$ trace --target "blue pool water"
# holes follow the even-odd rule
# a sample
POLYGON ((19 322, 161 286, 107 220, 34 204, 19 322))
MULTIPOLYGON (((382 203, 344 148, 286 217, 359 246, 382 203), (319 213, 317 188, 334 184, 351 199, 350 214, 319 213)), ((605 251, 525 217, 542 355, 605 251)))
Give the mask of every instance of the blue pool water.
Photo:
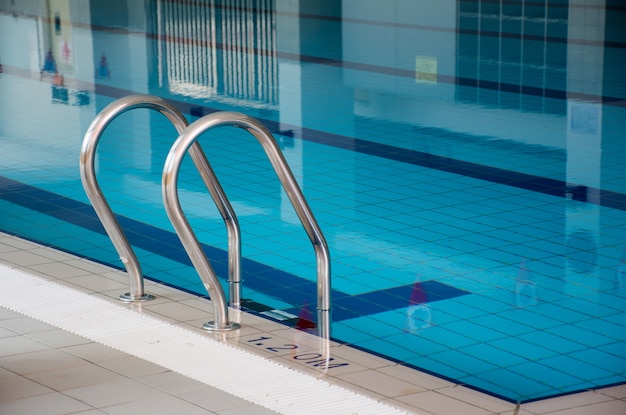
MULTIPOLYGON (((258 118, 274 133, 330 245, 334 339, 514 402, 524 402, 626 382, 626 123, 626 83, 622 74, 626 58, 625 7, 616 1, 592 7, 566 1, 546 2, 396 1, 342 0, 305 3, 276 0, 193 2, 121 1, 46 7, 47 2, 0 2, 0 229, 118 267, 122 264, 89 205, 79 179, 78 156, 82 138, 95 115, 115 99, 134 93, 154 94, 170 100, 191 121, 217 110, 236 110, 258 118)), ((244 307, 256 313, 277 309, 295 316, 315 308, 315 258, 312 247, 259 144, 243 130, 222 127, 204 135, 200 141, 238 215, 242 231, 244 307)), ((103 190, 137 252, 146 276, 202 295, 206 293, 165 214, 161 199, 161 169, 177 132, 161 114, 141 109, 122 114, 104 133, 98 151, 97 174, 103 190)), ((227 239, 223 221, 188 159, 179 180, 181 203, 219 276, 225 279, 227 239)))

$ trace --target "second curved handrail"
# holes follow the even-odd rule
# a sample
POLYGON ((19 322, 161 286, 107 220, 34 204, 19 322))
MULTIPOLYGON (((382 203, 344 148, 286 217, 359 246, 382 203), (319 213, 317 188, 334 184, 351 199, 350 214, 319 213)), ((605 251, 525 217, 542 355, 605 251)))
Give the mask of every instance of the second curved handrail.
MULTIPOLYGON (((121 98, 106 106, 91 123, 83 139, 80 154, 80 177, 86 193, 128 273, 130 282, 130 292, 119 296, 119 300, 131 302, 151 300, 155 297, 144 292, 143 274, 139 263, 133 250, 102 192, 95 175, 95 155, 98 143, 105 128, 117 117, 123 113, 136 108, 145 108, 155 110, 164 115, 175 127, 179 134, 183 132, 189 124, 180 111, 163 99, 152 95, 137 94, 121 98)), ((241 299, 240 288, 240 275, 241 241, 239 226, 236 216, 202 149, 197 143, 189 147, 190 155, 225 222, 229 237, 229 273, 230 301, 232 306, 239 308, 241 299)))
POLYGON ((163 172, 163 198, 167 214, 202 280, 213 302, 215 321, 206 323, 203 327, 212 330, 230 330, 232 325, 228 318, 228 310, 219 293, 221 288, 214 271, 204 253, 182 210, 178 196, 178 177, 181 163, 185 154, 203 132, 218 126, 233 126, 245 129, 259 141, 268 157, 315 249, 317 264, 317 298, 318 334, 325 339, 330 338, 330 258, 327 243, 278 145, 269 130, 261 123, 255 119, 240 113, 223 111, 204 116, 188 126, 175 142, 167 156, 163 172))

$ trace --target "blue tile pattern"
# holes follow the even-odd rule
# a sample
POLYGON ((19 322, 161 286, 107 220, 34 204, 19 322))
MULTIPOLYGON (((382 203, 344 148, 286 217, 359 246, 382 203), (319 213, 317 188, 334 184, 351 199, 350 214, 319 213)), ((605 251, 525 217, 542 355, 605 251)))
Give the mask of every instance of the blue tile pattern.
MULTIPOLYGON (((279 3, 257 1, 246 11, 224 0, 208 4, 146 1, 146 10, 89 3, 89 7, 53 11, 40 2, 0 6, 0 147, 0 229, 118 267, 121 263, 88 204, 78 176, 79 143, 93 117, 112 100, 133 93, 153 93, 169 100, 191 120, 218 110, 242 111, 261 120, 275 135, 328 240, 332 258, 334 339, 514 402, 525 402, 625 382, 626 302, 626 149, 623 138, 626 85, 620 70, 626 61, 626 40, 622 27, 626 10, 619 2, 608 1, 605 9, 559 2, 546 5, 444 0, 426 11, 417 3, 396 1, 383 5, 372 0, 302 3, 294 11, 279 3), (244 20, 256 35, 236 40, 228 28, 244 20), (50 23, 56 11, 64 22, 58 30, 50 23), (584 20, 604 30, 587 31, 584 20), (56 65, 43 65, 51 51, 56 65), (187 20, 201 14, 206 22, 187 20), (38 39, 27 34, 41 29, 38 39)), ((251 310, 279 309, 295 315, 315 303, 315 263, 311 247, 259 146, 242 130, 222 128, 201 137, 202 144, 238 214, 242 228, 244 296, 251 310)), ((161 115, 138 111, 118 117, 102 136, 97 165, 101 186, 139 255, 146 276, 203 295, 203 288, 164 213, 160 193, 161 169, 176 132, 161 115)), ((225 226, 187 159, 180 177, 181 202, 218 275, 224 278, 227 270, 225 226)))

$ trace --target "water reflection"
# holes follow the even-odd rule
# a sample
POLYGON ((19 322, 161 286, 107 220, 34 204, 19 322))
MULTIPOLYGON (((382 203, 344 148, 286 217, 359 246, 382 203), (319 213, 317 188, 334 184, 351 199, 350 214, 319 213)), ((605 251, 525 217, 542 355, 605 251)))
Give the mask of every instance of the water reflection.
POLYGON ((537 304, 537 289, 532 272, 528 269, 526 257, 520 263, 515 286, 515 295, 516 305, 519 309, 537 304))
POLYGON ((276 16, 274 2, 269 0, 256 0, 246 9, 238 8, 238 2, 227 1, 206 3, 156 2, 154 11, 156 18, 152 23, 160 39, 167 39, 157 50, 156 58, 159 63, 158 83, 174 93, 194 98, 218 100, 226 99, 230 103, 251 106, 259 105, 265 108, 274 108, 278 102, 277 90, 278 72, 276 53, 276 16))
POLYGON ((111 75, 107 58, 104 53, 103 53, 96 68, 95 77, 97 79, 110 79, 111 75))
POLYGON ((615 284, 616 288, 622 295, 626 294, 626 246, 622 253, 621 258, 617 267, 615 271, 615 284))
POLYGON ((45 75, 52 74, 56 74, 57 72, 57 68, 56 61, 53 54, 52 50, 49 50, 45 58, 43 67, 41 71, 42 73, 42 77, 45 75))
MULTIPOLYGON (((473 163, 478 171, 482 165, 558 181, 562 186, 562 195, 580 203, 562 208, 564 247, 575 273, 599 262, 580 258, 584 253, 601 255, 601 227, 597 205, 602 203, 601 187, 623 193, 626 189, 615 180, 608 182, 604 177, 622 177, 624 166, 616 160, 618 152, 602 148, 621 149, 618 133, 604 127, 616 121, 605 119, 607 97, 625 96, 623 83, 614 82, 619 74, 606 66, 618 67, 624 53, 619 47, 604 48, 606 41, 619 46, 622 40, 615 22, 603 8, 561 3, 555 5, 441 1, 424 9, 423 2, 382 4, 371 0, 297 4, 282 0, 254 0, 244 9, 234 0, 209 2, 117 1, 108 4, 59 2, 0 2, 3 38, 15 37, 20 44, 2 43, 3 64, 13 72, 34 69, 52 86, 50 103, 83 106, 93 104, 92 89, 102 93, 90 110, 93 116, 110 95, 134 92, 153 93, 187 104, 187 112, 198 117, 216 109, 238 109, 255 112, 278 124, 281 143, 299 178, 305 178, 303 136, 321 133, 337 135, 330 140, 357 138, 391 146, 399 152, 405 149, 473 163)), ((370 167, 355 161, 345 177, 348 182, 370 167)), ((358 185, 341 195, 357 206, 362 202, 358 185)), ((33 105, 6 85, 6 95, 23 107, 33 105)), ((17 126, 7 120, 6 134, 19 135, 17 126)), ((152 160, 138 160, 138 165, 155 164, 152 160)), ((357 146, 349 140, 344 148, 357 146)))
POLYGON ((422 331, 432 326, 432 314, 427 294, 418 280, 414 284, 406 314, 406 331, 413 334, 417 334, 422 331))
MULTIPOLYGON (((131 93, 152 93, 171 100, 192 118, 223 108, 257 115, 273 127, 298 180, 312 194, 332 240, 331 252, 346 263, 336 267, 337 277, 368 290, 413 283, 417 267, 435 280, 453 275, 460 286, 478 272, 473 282, 486 285, 497 301, 503 286, 515 287, 512 307, 533 307, 546 287, 592 301, 602 301, 606 285, 621 296, 625 295, 626 252, 619 258, 614 235, 623 235, 626 192, 623 131, 625 88, 623 69, 626 62, 622 7, 567 2, 392 1, 356 0, 303 2, 279 0, 223 1, 114 0, 109 2, 29 1, 0 0, 0 102, 4 111, 0 127, 3 176, 76 199, 82 194, 77 178, 78 141, 97 112, 114 98, 131 93), (33 113, 46 122, 24 122, 24 112, 33 113), (453 164, 463 167, 460 173, 445 169, 453 164)), ((140 200, 140 214, 127 202, 124 214, 163 230, 166 225, 144 213, 163 208, 158 197, 163 158, 173 139, 156 118, 135 113, 120 129, 124 137, 99 154, 110 180, 122 196, 140 200), (114 170, 126 172, 121 180, 114 170)), ((417 281, 409 298, 398 300, 400 328, 423 337, 435 330, 428 296, 417 281)), ((282 205, 286 198, 265 199, 275 188, 262 195, 243 189, 242 181, 224 179, 233 188, 234 202, 255 216, 281 216, 283 228, 297 221, 282 205)), ((276 269, 283 264, 264 254, 273 248, 257 246, 250 250, 276 269)), ((302 310, 299 328, 311 330, 312 311, 302 310)), ((90 240, 68 242, 67 250, 83 249, 90 240)), ((197 216, 212 220, 198 200, 197 216)), ((30 226, 34 233, 50 224, 43 220, 30 226)), ((236 156, 248 156, 247 147, 236 145, 236 156)), ((189 184, 187 191, 195 202, 198 189, 189 184)), ((158 257, 151 269, 161 270, 158 257)), ((10 229, 15 217, 2 224, 10 229)))

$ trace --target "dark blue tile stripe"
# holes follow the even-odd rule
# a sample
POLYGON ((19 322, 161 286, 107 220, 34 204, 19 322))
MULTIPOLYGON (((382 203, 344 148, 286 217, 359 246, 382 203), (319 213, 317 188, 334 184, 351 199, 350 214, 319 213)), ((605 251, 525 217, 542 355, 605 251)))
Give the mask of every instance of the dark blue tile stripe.
MULTIPOLYGON (((84 203, 68 198, 0 176, 0 198, 9 202, 56 218, 66 222, 103 235, 106 233, 92 207, 84 203)), ((315 304, 317 283, 242 257, 242 276, 244 287, 265 293, 286 303, 296 305, 315 304)), ((337 309, 336 318, 343 319, 357 317, 389 310, 406 307, 414 286, 401 286, 354 296, 333 289, 331 295, 337 309)), ((116 215, 118 221, 132 245, 188 266, 192 265, 176 234, 135 220, 124 216, 116 215)), ((431 302, 469 293, 434 281, 430 281, 422 286, 431 302)), ((204 244, 203 248, 216 273, 222 276, 228 275, 228 253, 220 249, 204 244)), ((202 296, 207 293, 195 292, 202 296)))
MULTIPOLYGON (((405 163, 466 176, 495 183, 511 186, 559 197, 568 197, 566 181, 536 176, 454 159, 427 153, 325 132, 304 127, 302 131, 302 139, 308 141, 333 147, 348 150, 405 163)), ((600 197, 587 199, 585 202, 619 210, 626 210, 626 194, 616 192, 608 190, 587 188, 600 197)), ((201 108, 201 114, 206 115, 220 110, 215 108, 207 107, 200 107, 192 103, 179 101, 170 99, 169 101, 184 113, 191 114, 201 108)), ((95 84, 95 93, 114 98, 119 98, 132 94, 133 91, 103 85, 95 84)), ((273 134, 281 134, 279 123, 272 120, 260 119, 273 134)), ((468 140, 476 138, 468 135, 468 140)), ((459 133, 450 133, 457 137, 459 133)))
MULTIPOLYGON (((344 136, 307 128, 302 128, 302 139, 307 141, 378 157, 469 177, 559 197, 568 197, 567 186, 565 181, 507 170, 403 148, 356 138, 344 136)), ((584 200, 589 203, 620 210, 626 210, 626 194, 605 190, 588 188, 589 192, 593 191, 600 197, 584 200)), ((120 98, 128 95, 133 92, 125 90, 102 85, 96 85, 96 93, 115 98, 120 98)), ((182 101, 168 100, 184 113, 189 114, 193 111, 197 111, 198 106, 182 101)), ((277 121, 260 119, 273 134, 281 134, 280 126, 277 121)), ((208 107, 202 107, 202 114, 206 115, 221 110, 208 107)), ((460 133, 450 133, 457 137, 460 133)), ((468 135, 467 139, 476 139, 468 135)))
MULTIPOLYGON (((333 306, 332 317, 334 322, 361 317, 365 315, 375 314, 406 307, 411 305, 411 298, 415 289, 419 289, 424 299, 423 303, 431 303, 437 301, 463 296, 471 293, 433 280, 418 283, 418 287, 414 284, 399 286, 383 290, 369 292, 362 294, 342 297, 338 296, 333 297, 333 306)), ((299 313, 297 309, 287 310, 287 311, 295 314, 299 313)))
MULTIPOLYGON (((435 155, 427 153, 325 132, 307 128, 302 128, 302 139, 308 141, 379 157, 470 177, 560 197, 568 197, 567 186, 564 180, 560 180, 531 175, 435 155)), ((620 210, 626 210, 626 194, 606 190, 588 188, 600 197, 585 200, 585 202, 620 210)), ((197 113, 199 107, 203 116, 221 110, 209 107, 200 107, 194 104, 170 99, 169 101, 185 114, 197 113)), ((132 91, 99 84, 94 84, 95 93, 114 98, 119 98, 135 93, 132 91)), ((272 120, 260 119, 273 134, 280 134, 279 123, 272 120)), ((604 97, 600 99, 605 103, 626 107, 626 100, 618 98, 604 97)), ((554 91, 555 96, 561 96, 562 91, 554 91)), ((489 83, 484 85, 481 81, 480 87, 488 87, 489 83)), ((26 76, 15 71, 14 75, 26 76)), ((466 82, 475 82, 467 79, 466 82)), ((595 97, 586 97, 593 100, 595 97)))
MULTIPOLYGON (((304 129, 302 138, 305 140, 374 156, 381 157, 405 163, 438 170, 469 177, 559 197, 568 197, 566 181, 537 176, 478 164, 417 151, 405 149, 355 138, 345 137, 314 130, 304 129)), ((608 190, 601 190, 588 188, 589 191, 595 190, 601 196, 585 201, 589 203, 620 210, 626 210, 626 195, 608 190)), ((266 123, 272 126, 272 121, 266 123)))

